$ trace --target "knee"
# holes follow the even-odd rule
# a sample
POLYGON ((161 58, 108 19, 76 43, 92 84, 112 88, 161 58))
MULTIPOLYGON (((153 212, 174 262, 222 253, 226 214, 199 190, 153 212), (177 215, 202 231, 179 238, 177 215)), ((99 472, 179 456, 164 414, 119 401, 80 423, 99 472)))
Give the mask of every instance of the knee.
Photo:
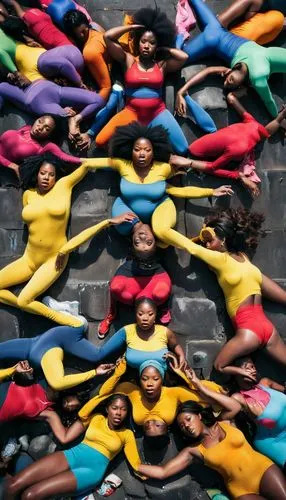
POLYGON ((152 229, 154 234, 156 238, 160 240, 164 240, 165 232, 165 228, 162 226, 161 221, 153 218, 152 221, 152 229))
POLYGON ((166 283, 165 283, 161 282, 163 283, 158 283, 154 288, 152 294, 152 298, 158 306, 159 305, 163 303, 166 302, 170 294, 171 288, 170 290, 170 286, 166 283))
POLYGON ((110 291, 113 296, 119 300, 125 287, 125 283, 114 278, 111 282, 110 285, 110 291))
POLYGON ((278 28, 282 29, 282 28, 284 24, 284 14, 279 11, 274 10, 264 13, 265 17, 263 21, 263 23, 265 23, 273 30, 278 28))
POLYGON ((33 487, 26 489, 21 496, 21 500, 40 500, 41 497, 36 487, 33 486, 33 487))
POLYGON ((24 294, 20 293, 20 294, 17 299, 17 304, 20 309, 24 309, 29 305, 30 301, 24 294))

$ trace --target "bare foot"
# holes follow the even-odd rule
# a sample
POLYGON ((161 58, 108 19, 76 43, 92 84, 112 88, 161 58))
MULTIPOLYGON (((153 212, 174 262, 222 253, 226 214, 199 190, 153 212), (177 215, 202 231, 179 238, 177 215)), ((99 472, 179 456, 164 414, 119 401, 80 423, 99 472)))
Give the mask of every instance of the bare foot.
POLYGON ((76 142, 80 137, 80 127, 79 125, 81 121, 81 115, 77 114, 79 115, 71 116, 68 121, 69 133, 69 138, 72 142, 76 142))
POLYGON ((242 178, 241 176, 241 181, 249 192, 252 198, 252 199, 256 199, 259 195, 260 193, 260 189, 258 185, 246 177, 244 175, 242 178))

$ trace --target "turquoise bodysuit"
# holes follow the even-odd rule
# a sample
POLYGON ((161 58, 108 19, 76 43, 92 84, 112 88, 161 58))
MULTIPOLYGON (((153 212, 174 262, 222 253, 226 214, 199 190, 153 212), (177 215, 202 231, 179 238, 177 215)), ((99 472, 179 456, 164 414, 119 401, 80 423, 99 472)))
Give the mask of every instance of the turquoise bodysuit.
POLYGON ((272 73, 286 73, 286 49, 275 47, 266 48, 259 45, 254 42, 250 41, 239 47, 231 61, 231 65, 232 69, 237 63, 243 63, 247 65, 249 74, 249 79, 252 86, 263 100, 267 109, 272 116, 276 117, 278 112, 277 107, 268 84, 268 79, 272 73))

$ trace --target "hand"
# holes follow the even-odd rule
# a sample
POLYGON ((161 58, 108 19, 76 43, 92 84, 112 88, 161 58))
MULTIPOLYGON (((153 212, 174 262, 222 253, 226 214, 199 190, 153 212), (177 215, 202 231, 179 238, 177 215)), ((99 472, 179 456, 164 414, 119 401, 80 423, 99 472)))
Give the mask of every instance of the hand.
POLYGON ((179 170, 186 170, 190 168, 191 168, 192 162, 190 159, 177 155, 172 154, 170 155, 170 159, 169 161, 172 168, 179 170))
POLYGON ((116 225, 126 222, 131 223, 135 220, 133 219, 138 219, 137 215, 131 212, 127 212, 125 213, 110 219, 111 224, 116 225))
POLYGON ((237 374, 248 379, 250 381, 257 383, 257 379, 253 372, 251 370, 242 368, 238 368, 238 370, 237 374))
POLYGON ((65 107, 64 110, 66 112, 66 116, 68 117, 72 117, 76 115, 77 114, 76 112, 73 108, 69 107, 65 107))
POLYGON ((179 116, 186 117, 187 109, 187 107, 185 99, 182 94, 178 93, 177 94, 175 104, 175 111, 179 116))
POLYGON ((115 369, 116 365, 111 363, 107 364, 103 364, 99 365, 96 369, 96 375, 103 375, 110 374, 115 369))
POLYGON ((230 185, 223 185, 218 188, 214 189, 213 196, 219 197, 227 195, 232 196, 234 193, 230 185))
POLYGON ((92 137, 87 133, 81 133, 76 139, 76 149, 79 149, 77 150, 82 151, 90 148, 92 140, 92 137))
POLYGON ((127 364, 125 356, 121 356, 116 362, 116 365, 115 372, 117 376, 121 376, 122 375, 126 372, 127 366, 127 364))
POLYGON ((32 47, 39 48, 43 48, 42 45, 32 38, 28 36, 24 35, 23 36, 23 37, 27 46, 32 47))
POLYGON ((56 258, 55 267, 56 271, 61 271, 64 267, 66 255, 62 253, 59 252, 56 258))
POLYGON ((19 165, 16 165, 18 164, 12 162, 12 163, 9 164, 8 167, 9 168, 13 170, 14 170, 14 171, 19 179, 20 179, 19 169, 19 165))
POLYGON ((176 355, 173 353, 169 351, 164 355, 164 359, 168 361, 169 365, 174 372, 178 374, 180 374, 181 370, 180 369, 179 361, 176 355))
POLYGON ((16 366, 16 370, 14 370, 18 373, 22 373, 33 372, 33 368, 32 368, 27 360, 23 360, 23 361, 18 362, 16 366))
POLYGON ((184 354, 180 354, 182 355, 179 355, 179 360, 178 358, 179 365, 179 369, 183 371, 184 371, 188 368, 188 364, 184 354))
POLYGON ((188 379, 192 384, 195 387, 193 388, 199 389, 201 385, 201 381, 198 378, 194 370, 190 367, 189 366, 186 370, 185 368, 185 373, 188 379))
POLYGON ((17 82, 21 88, 24 88, 28 86, 32 83, 27 77, 18 71, 15 74, 14 72, 15 78, 15 82, 17 82))

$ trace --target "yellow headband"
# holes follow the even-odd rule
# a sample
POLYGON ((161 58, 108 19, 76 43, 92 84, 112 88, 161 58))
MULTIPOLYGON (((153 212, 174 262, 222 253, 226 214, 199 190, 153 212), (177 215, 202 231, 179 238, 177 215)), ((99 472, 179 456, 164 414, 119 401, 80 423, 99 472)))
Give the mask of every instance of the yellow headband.
POLYGON ((192 237, 192 241, 196 243, 205 241, 205 237, 207 234, 207 233, 213 238, 217 237, 214 229, 215 228, 207 226, 204 224, 201 230, 199 235, 193 238, 192 237))

